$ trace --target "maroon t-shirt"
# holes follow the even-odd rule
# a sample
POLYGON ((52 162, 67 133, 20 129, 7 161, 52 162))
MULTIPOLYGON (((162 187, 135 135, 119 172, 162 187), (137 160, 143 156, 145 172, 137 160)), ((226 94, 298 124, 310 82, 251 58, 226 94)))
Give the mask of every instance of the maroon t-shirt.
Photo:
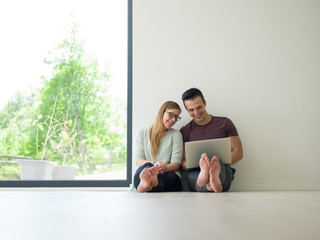
POLYGON ((237 130, 235 126, 230 119, 229 119, 225 117, 220 117, 212 116, 211 120, 208 124, 204 125, 200 125, 196 124, 193 120, 191 121, 186 125, 180 129, 180 131, 183 137, 183 142, 185 142, 203 140, 220 138, 224 138, 232 136, 238 136, 238 134, 237 130))

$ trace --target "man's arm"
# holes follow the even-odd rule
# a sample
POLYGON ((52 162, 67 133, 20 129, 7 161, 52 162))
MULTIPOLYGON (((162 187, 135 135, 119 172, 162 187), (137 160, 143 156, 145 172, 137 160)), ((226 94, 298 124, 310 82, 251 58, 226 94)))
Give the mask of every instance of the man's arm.
POLYGON ((182 161, 180 167, 182 171, 185 171, 186 169, 186 165, 185 150, 185 146, 183 149, 183 154, 182 161))
POLYGON ((243 158, 243 153, 242 144, 240 138, 237 136, 232 136, 231 138, 230 136, 231 142, 231 165, 233 165, 239 161, 243 158))

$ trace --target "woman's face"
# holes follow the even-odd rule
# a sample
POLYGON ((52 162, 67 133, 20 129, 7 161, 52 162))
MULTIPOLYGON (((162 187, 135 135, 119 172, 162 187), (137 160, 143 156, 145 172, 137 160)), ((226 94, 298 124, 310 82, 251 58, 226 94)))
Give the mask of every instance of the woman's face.
POLYGON ((168 129, 170 129, 180 118, 180 110, 178 109, 166 109, 163 116, 163 120, 164 126, 168 129))

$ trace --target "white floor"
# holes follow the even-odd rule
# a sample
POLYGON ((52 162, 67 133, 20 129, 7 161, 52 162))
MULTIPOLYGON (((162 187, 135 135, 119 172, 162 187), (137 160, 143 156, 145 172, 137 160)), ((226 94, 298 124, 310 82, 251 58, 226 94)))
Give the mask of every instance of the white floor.
POLYGON ((183 192, 175 193, 140 193, 127 191, 83 190, 49 190, 45 189, 7 190, 1 189, 0 194, 0 239, 9 240, 25 240, 78 239, 103 240, 156 239, 218 239, 269 240, 282 239, 312 240, 320 239, 320 191, 242 192, 233 192, 216 194, 183 192))

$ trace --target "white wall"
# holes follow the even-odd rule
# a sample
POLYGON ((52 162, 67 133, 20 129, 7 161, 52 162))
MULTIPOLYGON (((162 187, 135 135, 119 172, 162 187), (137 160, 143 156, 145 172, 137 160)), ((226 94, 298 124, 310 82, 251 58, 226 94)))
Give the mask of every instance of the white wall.
MULTIPOLYGON (((229 117, 236 124, 244 149, 244 159, 234 166, 237 170, 232 190, 273 190, 320 189, 320 106, 320 0, 273 0, 269 1, 245 0, 231 0, 227 1, 207 0, 133 0, 133 136, 139 128, 151 125, 161 104, 167 100, 176 100, 182 107, 181 94, 190 87, 197 87, 202 90, 207 101, 207 111, 214 115, 229 117)), ((191 119, 184 109, 181 120, 176 126, 177 130, 191 119)))

